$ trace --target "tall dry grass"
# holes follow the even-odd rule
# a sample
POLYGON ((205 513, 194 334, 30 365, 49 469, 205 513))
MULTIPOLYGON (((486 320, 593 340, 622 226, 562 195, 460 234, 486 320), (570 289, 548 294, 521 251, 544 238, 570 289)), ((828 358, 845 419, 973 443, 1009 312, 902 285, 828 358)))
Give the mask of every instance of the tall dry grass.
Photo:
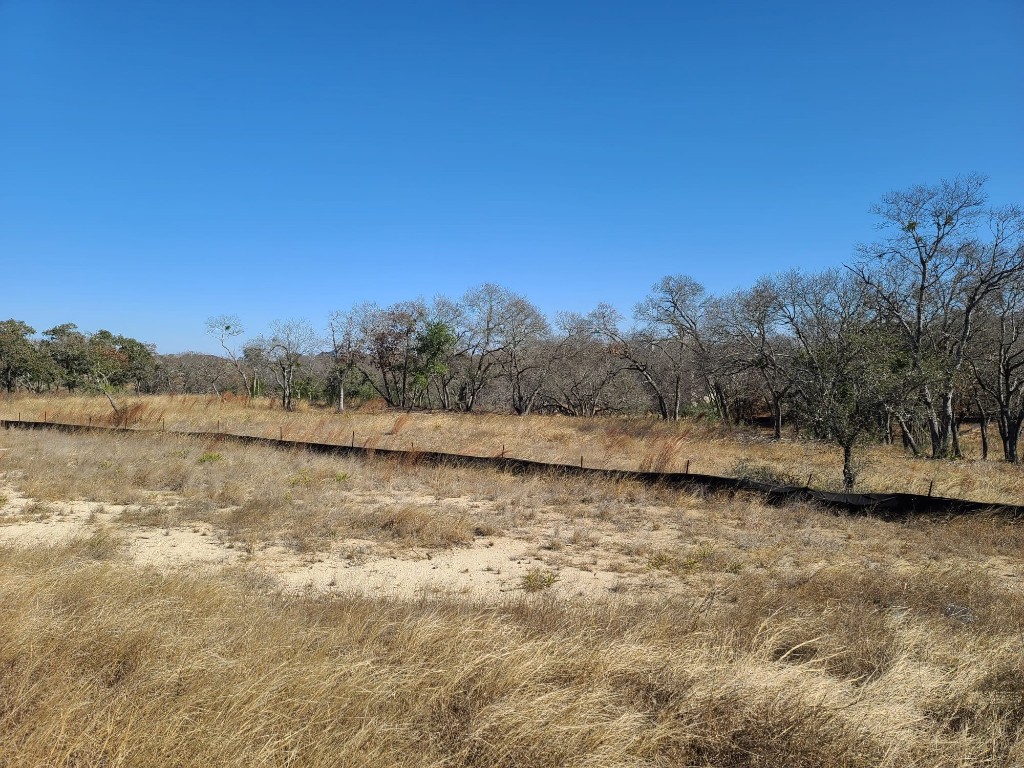
POLYGON ((240 579, 199 579, 132 567, 118 559, 116 539, 4 552, 0 560, 0 757, 5 765, 199 765, 594 766, 1011 766, 1023 761, 1024 667, 1019 647, 1024 600, 972 574, 836 568, 802 581, 757 581, 701 601, 565 603, 539 598, 487 605, 451 600, 406 602, 372 597, 278 597, 240 579))
POLYGON ((53 503, 86 498, 131 506, 103 529, 61 545, 0 550, 0 765, 27 765, 772 766, 1012 766, 1024 763, 1023 526, 990 517, 900 523, 833 515, 803 504, 769 509, 755 496, 709 497, 638 485, 540 476, 524 479, 487 470, 413 466, 390 461, 344 459, 158 434, 68 434, 0 430, 0 480, 14 492, 53 503), (136 566, 126 540, 138 525, 185 526, 198 516, 231 538, 305 542, 312 549, 353 534, 394 546, 462 547, 481 524, 494 526, 487 536, 535 535, 549 575, 562 563, 601 551, 661 581, 663 588, 604 600, 555 599, 548 589, 510 599, 402 599, 358 594, 280 594, 272 581, 243 565, 198 576, 136 566))
MULTIPOLYGON (((231 433, 383 448, 427 450, 484 456, 505 455, 559 463, 578 464, 581 458, 591 467, 693 472, 731 476, 750 473, 838 491, 842 486, 841 453, 831 445, 795 439, 773 441, 757 430, 729 429, 703 421, 664 422, 653 418, 573 418, 554 416, 516 417, 498 414, 414 413, 379 411, 335 413, 300 403, 296 411, 286 413, 271 399, 246 400, 229 396, 147 396, 122 398, 122 408, 135 428, 231 433)), ((1000 503, 1024 504, 1024 476, 1017 467, 997 461, 980 462, 980 444, 977 428, 966 428, 962 439, 967 458, 958 462, 915 459, 897 446, 866 446, 860 453, 858 491, 911 491, 1000 503)), ((0 400, 0 417, 111 425, 116 419, 104 397, 17 395, 0 400)))

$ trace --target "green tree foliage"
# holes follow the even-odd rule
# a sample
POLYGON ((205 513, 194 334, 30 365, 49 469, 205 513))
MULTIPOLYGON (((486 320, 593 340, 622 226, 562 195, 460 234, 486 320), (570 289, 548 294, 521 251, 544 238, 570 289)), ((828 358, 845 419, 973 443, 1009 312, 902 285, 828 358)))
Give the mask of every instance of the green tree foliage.
POLYGON ((447 373, 449 361, 457 342, 456 334, 449 325, 441 321, 432 321, 426 323, 418 334, 414 348, 414 358, 410 380, 413 400, 417 401, 423 398, 432 380, 447 373))
POLYGON ((72 391, 80 389, 107 392, 130 385, 138 392, 146 389, 153 376, 156 365, 153 347, 133 338, 102 330, 92 334, 82 333, 74 323, 66 323, 45 331, 38 350, 49 360, 53 370, 55 383, 72 391))
POLYGON ((35 333, 34 329, 22 321, 11 319, 0 322, 0 382, 8 392, 13 392, 21 384, 45 378, 47 371, 46 361, 30 338, 35 333))
POLYGON ((72 391, 87 386, 91 367, 87 336, 78 330, 74 323, 66 323, 45 331, 40 347, 44 354, 53 362, 57 376, 56 383, 72 391))

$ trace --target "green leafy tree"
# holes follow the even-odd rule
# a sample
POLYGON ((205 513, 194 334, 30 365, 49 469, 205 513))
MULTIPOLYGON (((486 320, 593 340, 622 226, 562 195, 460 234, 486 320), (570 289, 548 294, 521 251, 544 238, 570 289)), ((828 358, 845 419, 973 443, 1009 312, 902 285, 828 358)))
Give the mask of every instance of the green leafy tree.
POLYGON ((0 322, 0 381, 9 393, 14 392, 20 383, 38 377, 45 371, 44 359, 30 337, 35 333, 34 329, 22 321, 13 319, 0 322))
POLYGON ((426 395, 431 382, 436 378, 444 376, 448 370, 448 364, 457 343, 457 337, 453 329, 443 321, 431 321, 426 324, 418 335, 414 350, 414 361, 410 378, 413 401, 421 402, 426 395))
POLYGON ((40 348, 55 368, 57 383, 71 391, 87 386, 91 368, 88 339, 73 323, 64 323, 44 332, 40 348))

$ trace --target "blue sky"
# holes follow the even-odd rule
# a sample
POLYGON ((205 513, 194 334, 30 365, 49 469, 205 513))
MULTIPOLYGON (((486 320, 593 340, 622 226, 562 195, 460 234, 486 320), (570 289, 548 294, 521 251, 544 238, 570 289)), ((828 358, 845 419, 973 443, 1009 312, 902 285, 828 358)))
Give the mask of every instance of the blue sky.
POLYGON ((202 331, 208 315, 237 313, 255 334, 272 319, 301 317, 323 326, 329 312, 366 299, 386 303, 418 296, 453 295, 488 280, 524 293, 545 311, 586 311, 603 300, 627 313, 664 274, 688 273, 716 292, 749 284, 760 274, 797 266, 813 269, 840 263, 874 233, 869 206, 888 190, 971 172, 987 173, 993 203, 1024 202, 1024 5, 1018 0, 868 2, 315 2, 0 0, 0 256, 4 288, 0 316, 21 318, 41 329, 71 320, 88 331, 103 327, 156 343, 162 352, 216 348, 202 331))

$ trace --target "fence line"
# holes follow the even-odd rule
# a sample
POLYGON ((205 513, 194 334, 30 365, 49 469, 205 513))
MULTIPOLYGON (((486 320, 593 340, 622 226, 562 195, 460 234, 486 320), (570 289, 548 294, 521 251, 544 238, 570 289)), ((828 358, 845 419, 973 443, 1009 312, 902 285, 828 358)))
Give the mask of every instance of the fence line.
MULTIPOLYGON (((505 448, 497 456, 477 456, 418 450, 406 450, 356 445, 354 435, 351 445, 285 439, 271 438, 223 432, 200 432, 172 431, 163 433, 217 441, 230 441, 325 454, 393 457, 408 463, 422 463, 472 467, 488 467, 519 474, 555 473, 570 476, 588 476, 620 481, 629 480, 652 485, 687 488, 699 488, 712 491, 746 491, 760 494, 770 503, 777 504, 789 501, 809 501, 835 509, 892 520, 906 519, 915 516, 950 516, 985 513, 994 513, 1014 519, 1024 518, 1024 506, 975 501, 964 499, 905 493, 841 493, 796 486, 780 486, 749 479, 682 472, 658 472, 595 468, 572 464, 552 463, 504 456, 505 448)), ((110 432, 152 434, 157 430, 20 420, 0 420, 3 429, 47 429, 70 433, 89 432, 110 432)))

